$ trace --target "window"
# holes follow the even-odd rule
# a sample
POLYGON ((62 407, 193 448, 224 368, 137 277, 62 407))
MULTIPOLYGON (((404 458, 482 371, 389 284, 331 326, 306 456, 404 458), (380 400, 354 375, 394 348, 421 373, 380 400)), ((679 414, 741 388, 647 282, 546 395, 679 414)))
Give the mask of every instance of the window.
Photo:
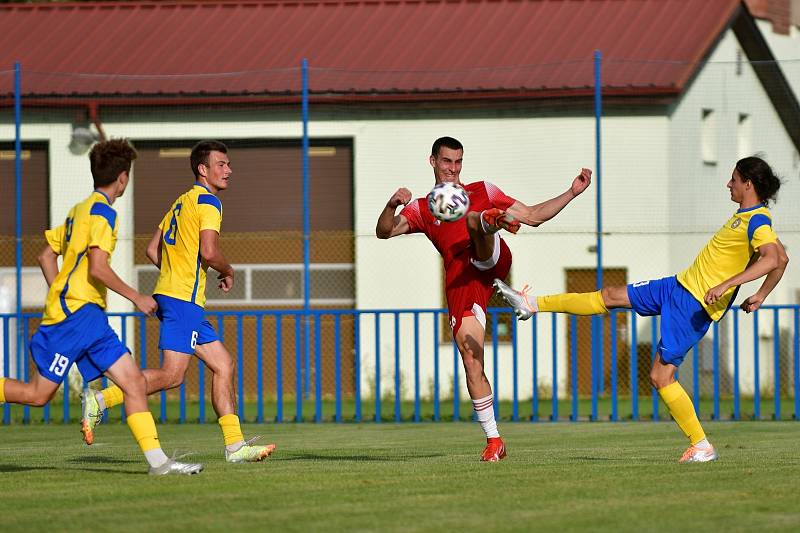
POLYGON ((716 126, 716 117, 713 109, 702 109, 701 138, 702 158, 705 165, 717 165, 716 126))

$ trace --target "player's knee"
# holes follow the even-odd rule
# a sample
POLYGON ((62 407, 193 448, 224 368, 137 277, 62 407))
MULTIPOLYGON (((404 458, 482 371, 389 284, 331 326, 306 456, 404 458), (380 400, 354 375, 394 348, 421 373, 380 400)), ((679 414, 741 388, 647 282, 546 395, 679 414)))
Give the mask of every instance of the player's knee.
POLYGON ((615 287, 605 287, 601 289, 601 295, 604 304, 608 309, 618 307, 623 307, 627 305, 627 287, 615 287))
POLYGON ((667 386, 674 380, 671 376, 665 375, 653 368, 650 373, 649 377, 651 385, 658 390, 667 386))
POLYGON ((29 395, 25 403, 33 407, 41 407, 48 403, 52 395, 47 391, 40 390, 36 390, 31 394, 29 395))

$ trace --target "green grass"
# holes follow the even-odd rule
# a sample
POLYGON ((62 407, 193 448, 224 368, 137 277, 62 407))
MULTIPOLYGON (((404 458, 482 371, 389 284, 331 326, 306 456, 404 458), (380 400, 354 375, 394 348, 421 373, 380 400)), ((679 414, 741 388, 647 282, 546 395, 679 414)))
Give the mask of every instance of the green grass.
POLYGON ((263 434, 279 445, 275 455, 262 464, 228 465, 222 460, 220 434, 216 424, 161 425, 160 434, 165 450, 192 450, 206 468, 200 476, 155 478, 144 475, 146 467, 125 426, 114 422, 98 427, 97 445, 83 447, 76 425, 0 425, 0 519, 3 531, 101 530, 114 531, 362 531, 585 531, 715 531, 796 530, 800 527, 800 494, 798 487, 800 424, 795 422, 709 422, 704 425, 722 457, 716 464, 681 465, 675 464, 686 443, 673 423, 502 424, 510 458, 496 465, 477 462, 482 445, 481 430, 473 423, 371 424, 248 424, 246 434, 263 434))

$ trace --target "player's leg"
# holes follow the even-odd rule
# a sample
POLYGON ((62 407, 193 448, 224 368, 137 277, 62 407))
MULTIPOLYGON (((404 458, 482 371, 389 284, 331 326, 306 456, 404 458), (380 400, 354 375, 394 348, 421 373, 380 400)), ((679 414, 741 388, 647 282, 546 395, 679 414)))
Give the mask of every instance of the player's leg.
POLYGON ((499 252, 499 235, 496 233, 501 229, 506 229, 514 234, 519 228, 519 222, 514 221, 507 223, 503 222, 504 225, 495 225, 500 224, 499 220, 505 221, 502 210, 492 209, 481 213, 475 212, 469 212, 466 216, 466 224, 472 247, 472 256, 475 261, 490 261, 497 262, 497 255, 499 252), (486 221, 491 219, 491 223, 486 221))
POLYGON ((499 279, 494 279, 494 285, 496 292, 504 298, 512 307, 520 320, 526 320, 538 312, 558 312, 579 315, 594 315, 607 313, 609 309, 618 308, 632 308, 627 286, 616 286, 606 287, 598 291, 583 293, 566 293, 543 296, 536 296, 528 295, 528 287, 526 286, 520 291, 515 290, 499 279))
POLYGON ((657 354, 650 373, 650 380, 667 406, 671 416, 689 441, 691 445, 684 453, 679 462, 683 463, 692 462, 707 462, 717 459, 717 454, 715 449, 708 441, 694 409, 694 405, 685 390, 675 378, 678 366, 662 361, 661 354, 657 354))
POLYGON ((693 403, 684 389, 674 377, 686 354, 706 333, 712 321, 699 302, 672 277, 655 283, 664 295, 661 310, 661 338, 657 347, 657 355, 650 372, 650 380, 667 406, 672 417, 689 441, 690 446, 680 459, 681 463, 714 461, 717 457, 716 450, 708 441, 696 414, 693 403))
POLYGON ((130 430, 138 444, 150 466, 149 473, 155 475, 178 474, 192 474, 199 473, 202 469, 202 465, 195 463, 182 463, 167 457, 160 445, 154 419, 147 405, 146 380, 130 355, 126 353, 122 356, 106 371, 106 375, 121 389, 125 397, 126 420, 130 430))
POLYGON ((259 461, 270 455, 275 449, 275 444, 259 445, 252 445, 253 439, 245 442, 239 418, 236 414, 235 407, 236 403, 234 381, 235 366, 232 357, 221 341, 215 340, 207 343, 197 344, 196 353, 212 372, 212 403, 218 416, 218 422, 222 431, 225 445, 225 454, 227 462, 252 462, 259 461))
POLYGON ((45 405, 55 394, 58 388, 60 383, 56 383, 40 375, 36 370, 28 383, 10 378, 0 378, 0 403, 14 403, 38 407, 45 405))
POLYGON ((487 445, 480 460, 493 462, 502 459, 506 456, 505 446, 499 434, 494 414, 494 400, 491 386, 484 372, 484 325, 475 314, 471 313, 462 318, 455 332, 456 344, 461 355, 466 377, 467 387, 478 420, 487 437, 487 445))

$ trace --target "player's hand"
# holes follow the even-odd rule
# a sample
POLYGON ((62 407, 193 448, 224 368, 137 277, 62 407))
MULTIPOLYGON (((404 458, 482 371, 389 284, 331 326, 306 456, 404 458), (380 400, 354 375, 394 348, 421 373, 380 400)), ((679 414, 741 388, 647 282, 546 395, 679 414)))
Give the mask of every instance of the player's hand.
POLYGON ((408 189, 404 188, 400 188, 394 193, 387 203, 387 207, 394 209, 401 205, 406 205, 410 202, 412 198, 412 194, 408 189))
POLYGON ((726 284, 723 283, 708 290, 704 297, 704 302, 708 305, 714 304, 719 301, 728 288, 726 284))
POLYGON ((756 293, 746 299, 740 304, 740 308, 747 313, 754 312, 760 308, 765 298, 756 293))
POLYGON ((571 187, 571 191, 576 197, 586 190, 591 183, 592 172, 591 169, 582 168, 580 173, 573 181, 571 187))
POLYGON ((220 273, 217 278, 219 280, 218 287, 221 290, 226 293, 231 290, 234 284, 234 272, 232 268, 229 272, 225 273, 220 273))
POLYGON ((140 294, 136 299, 134 303, 138 309, 148 317, 154 317, 158 306, 156 302, 152 296, 140 294))

